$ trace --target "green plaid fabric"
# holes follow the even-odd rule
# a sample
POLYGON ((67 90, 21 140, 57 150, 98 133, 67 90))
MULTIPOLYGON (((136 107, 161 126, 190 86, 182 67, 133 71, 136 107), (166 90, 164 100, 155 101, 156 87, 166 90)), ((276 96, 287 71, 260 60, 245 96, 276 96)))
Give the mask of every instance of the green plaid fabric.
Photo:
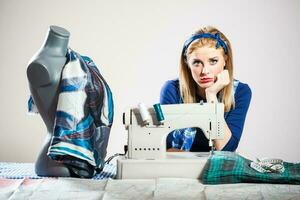
POLYGON ((282 173, 261 173, 251 168, 249 163, 253 162, 233 152, 221 151, 215 151, 209 158, 204 168, 200 178, 204 184, 215 184, 238 183, 267 183, 290 184, 300 184, 300 163, 290 163, 284 162, 285 171, 282 173))

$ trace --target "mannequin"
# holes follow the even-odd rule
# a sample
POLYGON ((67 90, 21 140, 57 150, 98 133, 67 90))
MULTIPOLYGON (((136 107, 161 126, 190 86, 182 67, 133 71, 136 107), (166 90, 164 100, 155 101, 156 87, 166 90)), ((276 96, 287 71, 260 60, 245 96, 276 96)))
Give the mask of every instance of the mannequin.
POLYGON ((48 147, 49 147, 53 133, 58 96, 59 86, 62 70, 66 62, 66 56, 68 49, 68 44, 70 33, 63 28, 56 26, 50 26, 45 42, 37 53, 33 57, 30 61, 27 70, 27 76, 32 97, 43 120, 47 129, 46 137, 42 149, 39 154, 35 166, 36 174, 40 176, 54 176, 67 177, 71 176, 69 169, 63 164, 53 160, 47 156, 48 147))

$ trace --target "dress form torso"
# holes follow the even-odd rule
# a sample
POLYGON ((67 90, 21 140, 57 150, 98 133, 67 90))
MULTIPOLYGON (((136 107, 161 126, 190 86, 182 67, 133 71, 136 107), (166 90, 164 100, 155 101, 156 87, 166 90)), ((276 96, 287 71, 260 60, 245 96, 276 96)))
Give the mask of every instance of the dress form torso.
POLYGON ((57 104, 59 88, 59 84, 62 70, 66 62, 66 56, 68 49, 68 44, 70 33, 66 30, 60 27, 54 26, 50 26, 49 32, 43 45, 39 51, 35 54, 29 63, 27 70, 27 76, 32 97, 45 124, 47 129, 47 135, 45 141, 35 164, 35 170, 38 176, 70 176, 70 172, 66 166, 51 159, 47 156, 48 147, 49 147, 53 133, 53 129, 55 121, 55 116, 57 104))

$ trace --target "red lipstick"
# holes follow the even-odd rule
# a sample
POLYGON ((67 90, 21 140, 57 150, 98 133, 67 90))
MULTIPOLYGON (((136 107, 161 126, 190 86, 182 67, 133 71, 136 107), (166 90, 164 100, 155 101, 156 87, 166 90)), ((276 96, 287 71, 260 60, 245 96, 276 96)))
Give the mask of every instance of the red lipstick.
POLYGON ((211 78, 201 78, 200 81, 200 83, 206 83, 211 82, 215 79, 211 78))

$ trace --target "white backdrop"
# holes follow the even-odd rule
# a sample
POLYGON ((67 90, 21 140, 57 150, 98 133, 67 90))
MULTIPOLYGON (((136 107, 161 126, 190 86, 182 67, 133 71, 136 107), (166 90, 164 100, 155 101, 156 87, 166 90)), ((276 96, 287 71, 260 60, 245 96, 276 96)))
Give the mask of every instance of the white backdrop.
POLYGON ((136 106, 139 101, 151 105, 159 101, 160 88, 167 79, 177 78, 179 56, 184 40, 195 30, 204 25, 213 25, 225 33, 232 43, 234 56, 235 78, 248 83, 252 90, 252 100, 238 151, 252 157, 278 157, 290 161, 300 161, 300 129, 298 125, 300 117, 299 90, 300 26, 300 1, 295 0, 291 1, 282 0, 268 1, 255 0, 247 1, 234 0, 230 1, 188 0, 180 1, 168 0, 96 1, 63 1, 55 0, 49 1, 29 0, 25 1, 9 0, 0 0, 0 89, 1 93, 0 104, 1 117, 0 122, 0 161, 33 162, 38 154, 45 136, 45 126, 39 116, 27 116, 26 111, 27 99, 29 95, 26 73, 27 62, 41 46, 50 25, 57 25, 66 28, 71 34, 69 46, 82 54, 90 56, 95 62, 112 89, 115 107, 115 116, 108 149, 109 155, 122 151, 126 140, 126 132, 122 124, 122 113, 126 107, 136 106))

